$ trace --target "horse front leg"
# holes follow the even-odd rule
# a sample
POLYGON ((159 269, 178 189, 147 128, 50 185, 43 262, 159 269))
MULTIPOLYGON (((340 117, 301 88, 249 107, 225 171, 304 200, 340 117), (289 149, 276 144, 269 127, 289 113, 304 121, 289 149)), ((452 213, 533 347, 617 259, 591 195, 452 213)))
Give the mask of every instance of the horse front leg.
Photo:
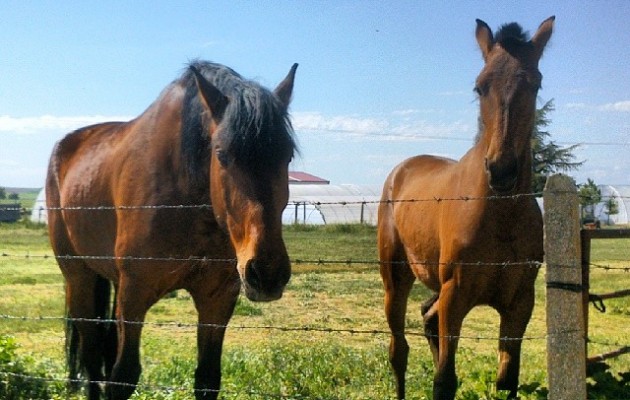
POLYGON ((106 388, 106 392, 109 400, 127 400, 134 392, 141 373, 140 354, 140 338, 147 310, 157 301, 150 288, 145 285, 136 284, 129 278, 121 277, 119 289, 117 295, 116 317, 118 325, 118 343, 117 356, 106 388))
POLYGON ((499 355, 500 363, 497 378, 497 390, 509 390, 509 398, 516 398, 518 388, 520 368, 520 358, 522 343, 522 339, 531 316, 535 300, 534 288, 532 284, 531 288, 523 289, 520 295, 517 296, 512 307, 505 309, 498 310, 500 314, 500 326, 499 355))
POLYGON ((208 287, 189 290, 194 301, 199 317, 199 323, 197 335, 198 355, 198 363, 195 372, 195 399, 213 400, 217 399, 220 390, 221 378, 221 356, 226 327, 232 315, 239 293, 238 275, 228 279, 226 285, 210 291, 208 287))
POLYGON ((468 300, 474 294, 466 293, 460 288, 456 286, 455 279, 451 279, 443 283, 439 295, 438 319, 439 331, 439 350, 438 361, 434 378, 433 391, 433 400, 454 400, 457 387, 457 378, 455 366, 455 357, 464 316, 470 311, 471 306, 468 300))

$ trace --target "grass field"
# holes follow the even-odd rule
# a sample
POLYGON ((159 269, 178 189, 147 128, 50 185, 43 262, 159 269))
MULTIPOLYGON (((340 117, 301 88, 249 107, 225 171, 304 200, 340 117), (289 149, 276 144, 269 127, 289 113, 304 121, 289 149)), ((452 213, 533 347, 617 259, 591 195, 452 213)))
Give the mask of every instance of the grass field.
MULTIPOLYGON (((269 398, 312 399, 388 399, 394 397, 393 379, 387 359, 388 333, 382 308, 383 290, 376 263, 375 228, 358 226, 286 227, 285 236, 290 256, 294 260, 293 277, 282 300, 271 303, 253 303, 241 298, 227 334, 223 359, 223 399, 265 399, 269 398)), ((48 383, 46 396, 17 394, 15 398, 69 398, 61 381, 65 377, 64 360, 64 299, 62 279, 53 258, 45 228, 24 223, 0 225, 0 335, 9 335, 17 345, 16 356, 25 366, 23 374, 61 380, 48 383)), ((143 335, 142 350, 143 375, 134 399, 190 399, 195 363, 195 312, 188 294, 180 290, 176 295, 161 301, 151 309, 143 335)), ((458 399, 487 399, 504 398, 492 387, 495 378, 498 317, 492 309, 482 307, 474 310, 464 322, 463 338, 456 358, 460 383, 458 399)), ((546 376, 544 267, 538 278, 536 308, 523 345, 520 399, 545 399, 546 376)), ((421 331, 420 303, 430 294, 418 284, 411 297, 407 324, 411 351, 407 383, 408 399, 430 399, 433 369, 430 353, 421 331)), ((592 292, 598 293, 630 288, 630 239, 593 240, 592 263, 621 269, 593 268, 591 276, 592 292)), ((630 318, 630 298, 606 301, 608 312, 601 314, 591 308, 589 353, 596 354, 629 344, 627 334, 630 318)), ((611 369, 590 380, 590 398, 605 399, 630 398, 630 385, 618 374, 625 373, 630 381, 630 354, 609 362, 611 369)), ((0 373, 7 365, 0 350, 0 373)))

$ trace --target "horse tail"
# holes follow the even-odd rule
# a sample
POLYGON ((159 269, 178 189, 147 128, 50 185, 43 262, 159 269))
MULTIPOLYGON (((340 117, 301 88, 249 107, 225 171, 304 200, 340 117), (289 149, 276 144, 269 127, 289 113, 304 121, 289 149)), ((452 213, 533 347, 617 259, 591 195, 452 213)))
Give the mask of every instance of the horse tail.
POLYGON ((82 369, 80 358, 78 353, 79 349, 79 335, 78 330, 70 316, 68 311, 66 311, 66 324, 65 335, 66 339, 65 343, 66 351, 66 363, 68 370, 68 376, 69 380, 68 385, 71 392, 77 392, 80 388, 79 376, 82 369))
MULTIPOLYGON (((106 378, 110 376, 116 359, 118 343, 118 328, 115 322, 116 320, 117 290, 117 286, 114 286, 114 294, 113 303, 111 307, 110 322, 106 324, 104 346, 105 344, 104 352, 105 374, 106 378)), ((107 304, 102 305, 105 307, 109 307, 109 299, 108 297, 107 304)), ((105 280, 105 281, 109 286, 109 281, 105 280)))
MULTIPOLYGON (((49 162, 45 187, 48 227, 51 246, 56 256, 70 254, 72 254, 72 247, 71 242, 68 236, 61 209, 60 192, 61 183, 60 178, 60 165, 62 157, 62 148, 61 141, 56 143, 52 152, 49 162)), ((79 352, 80 339, 78 330, 70 312, 68 301, 66 299, 65 322, 65 346, 66 364, 68 371, 68 387, 71 392, 75 392, 79 390, 81 385, 79 380, 82 367, 79 352)), ((63 261, 60 259, 56 259, 61 267, 63 261)), ((65 291, 69 290, 67 286, 65 291)))
MULTIPOLYGON (((110 281, 98 275, 97 277, 93 294, 94 308, 94 319, 101 319, 107 322, 100 323, 96 322, 98 327, 98 337, 102 338, 103 347, 100 356, 105 367, 108 375, 111 368, 108 364, 108 361, 113 358, 111 352, 112 331, 114 336, 114 341, 117 345, 117 330, 115 325, 110 319, 110 309, 111 285, 110 281)), ((74 392, 79 390, 81 386, 80 375, 85 370, 83 362, 79 353, 80 341, 79 333, 77 328, 75 322, 67 309, 66 336, 66 356, 69 379, 70 390, 74 392)), ((114 346, 113 350, 115 355, 116 347, 114 346)), ((96 323, 92 321, 85 321, 89 323, 96 323)))

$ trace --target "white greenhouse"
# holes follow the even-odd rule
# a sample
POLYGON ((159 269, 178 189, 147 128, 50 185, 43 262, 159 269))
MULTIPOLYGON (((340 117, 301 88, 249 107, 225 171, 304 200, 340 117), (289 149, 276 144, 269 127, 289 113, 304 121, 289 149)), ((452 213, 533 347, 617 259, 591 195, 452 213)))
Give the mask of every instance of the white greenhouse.
POLYGON ((598 204, 595 209, 595 215, 603 224, 622 225, 629 224, 630 202, 630 186, 626 185, 599 185, 598 188, 600 189, 602 196, 602 203, 598 204), (614 199, 617 204, 618 213, 609 215, 604 204, 609 199, 614 199))
POLYGON ((356 185, 352 184, 332 185, 308 184, 304 185, 290 185, 289 203, 283 214, 283 223, 288 224, 294 223, 303 224, 333 224, 362 223, 376 225, 377 221, 377 213, 382 187, 375 185, 356 185))
POLYGON ((37 223, 47 223, 46 199, 45 194, 45 189, 43 188, 39 193, 36 199, 35 203, 31 212, 31 221, 37 223))
MULTIPOLYGON (((326 224, 349 223, 363 223, 375 225, 377 221, 377 211, 381 188, 380 186, 346 184, 342 185, 314 184, 291 184, 289 202, 283 213, 282 219, 284 224, 326 224)), ((31 213, 31 221, 38 223, 47 223, 45 196, 45 190, 41 189, 31 213)))

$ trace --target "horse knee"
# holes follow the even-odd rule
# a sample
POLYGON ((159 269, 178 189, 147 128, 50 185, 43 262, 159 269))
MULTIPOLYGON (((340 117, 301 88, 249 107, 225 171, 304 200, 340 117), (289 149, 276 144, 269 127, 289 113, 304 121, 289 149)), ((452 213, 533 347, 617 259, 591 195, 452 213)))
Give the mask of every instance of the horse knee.
POLYGON ((403 370, 406 369, 407 362, 409 350, 410 349, 408 343, 406 339, 403 335, 392 335, 390 342, 390 361, 395 370, 400 370, 400 367, 403 366, 403 370))

